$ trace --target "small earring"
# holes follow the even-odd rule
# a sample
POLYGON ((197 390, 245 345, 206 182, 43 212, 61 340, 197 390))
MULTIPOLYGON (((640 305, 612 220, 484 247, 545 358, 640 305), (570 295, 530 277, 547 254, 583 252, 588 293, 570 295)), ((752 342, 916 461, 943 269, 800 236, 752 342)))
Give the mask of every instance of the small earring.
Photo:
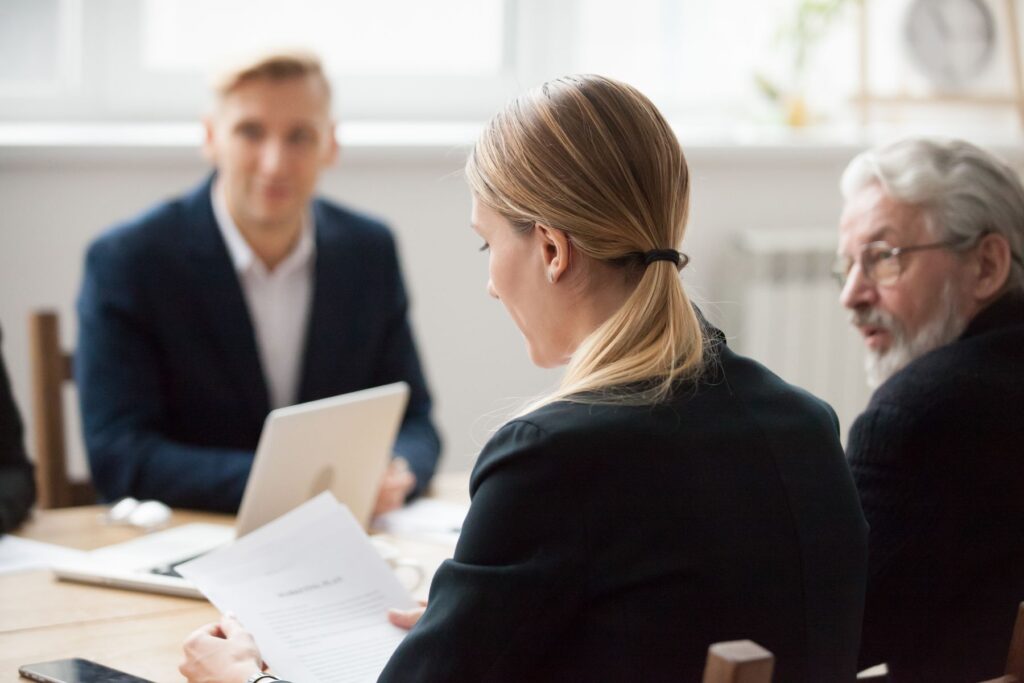
POLYGON ((555 278, 554 272, 549 270, 547 274, 548 274, 548 279, 549 283, 554 284, 555 278))

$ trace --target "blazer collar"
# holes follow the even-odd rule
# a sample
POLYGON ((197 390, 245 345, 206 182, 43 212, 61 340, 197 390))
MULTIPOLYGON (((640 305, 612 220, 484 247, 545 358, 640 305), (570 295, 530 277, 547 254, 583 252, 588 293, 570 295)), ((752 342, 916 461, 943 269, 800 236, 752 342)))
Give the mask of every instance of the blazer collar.
POLYGON ((216 174, 212 173, 183 197, 182 202, 184 216, 183 237, 187 247, 194 256, 211 259, 218 259, 221 255, 228 257, 227 249, 218 229, 210 196, 211 190, 216 174))
POLYGON ((212 174, 183 198, 185 239, 192 258, 192 265, 189 269, 191 295, 200 314, 199 318, 220 353, 221 361, 234 381, 239 398, 247 403, 252 415, 262 421, 269 411, 269 395, 257 349, 254 328, 241 288, 239 280, 215 218, 210 193, 212 183, 215 176, 212 174))
POLYGON ((345 244, 345 234, 336 229, 321 202, 314 200, 312 207, 316 255, 314 263, 313 291, 309 314, 297 397, 299 401, 307 401, 325 397, 337 391, 337 387, 325 385, 326 377, 336 377, 338 364, 343 363, 352 342, 351 337, 360 327, 353 323, 355 304, 352 283, 353 264, 350 259, 357 257, 356 251, 345 244))

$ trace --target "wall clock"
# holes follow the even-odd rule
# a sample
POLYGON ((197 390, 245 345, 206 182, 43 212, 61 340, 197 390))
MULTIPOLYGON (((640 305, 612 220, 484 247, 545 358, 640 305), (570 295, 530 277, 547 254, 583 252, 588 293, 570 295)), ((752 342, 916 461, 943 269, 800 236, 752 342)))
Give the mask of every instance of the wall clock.
POLYGON ((984 0, 913 0, 907 11, 904 30, 907 50, 911 63, 936 87, 947 90, 956 90, 970 85, 994 59, 996 44, 996 27, 993 13, 984 0))
POLYGON ((1017 0, 1002 0, 1001 12, 995 11, 999 0, 907 0, 902 29, 903 50, 910 65, 928 84, 928 92, 913 94, 903 92, 884 94, 872 92, 868 77, 871 40, 868 29, 869 0, 859 0, 860 12, 859 28, 860 84, 857 100, 861 107, 861 121, 867 123, 871 105, 960 104, 990 106, 1014 106, 1024 127, 1024 72, 1022 68, 1017 0), (996 59, 1007 60, 1011 77, 1010 92, 979 92, 975 83, 996 59))

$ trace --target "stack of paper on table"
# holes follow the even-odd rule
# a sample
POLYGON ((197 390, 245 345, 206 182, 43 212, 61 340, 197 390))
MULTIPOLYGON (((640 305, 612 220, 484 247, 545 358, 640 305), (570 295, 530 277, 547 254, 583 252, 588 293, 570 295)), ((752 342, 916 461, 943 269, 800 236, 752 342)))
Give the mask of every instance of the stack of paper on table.
POLYGON ((461 528, 469 509, 469 505, 439 500, 421 498, 405 506, 379 516, 373 522, 373 529, 399 536, 403 536, 454 545, 458 540, 461 528))
POLYGON ((277 676, 293 681, 334 683, 375 680, 406 633, 386 621, 388 608, 409 609, 416 604, 372 545, 348 509, 327 492, 225 547, 176 568, 183 576, 195 584, 221 612, 232 612, 254 636, 263 657, 277 676))
POLYGON ((81 560, 86 554, 82 551, 66 547, 13 536, 1 536, 0 541, 0 574, 12 573, 47 568, 56 563, 81 560))

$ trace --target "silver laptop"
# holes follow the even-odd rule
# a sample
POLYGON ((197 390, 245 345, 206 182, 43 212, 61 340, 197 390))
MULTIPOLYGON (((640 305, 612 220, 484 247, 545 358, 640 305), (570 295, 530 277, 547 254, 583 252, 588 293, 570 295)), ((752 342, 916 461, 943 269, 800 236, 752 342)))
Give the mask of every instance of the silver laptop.
POLYGON ((199 591, 174 571, 173 567, 251 532, 326 490, 330 490, 367 529, 379 487, 385 472, 409 392, 407 383, 397 383, 274 410, 266 418, 235 526, 212 524, 188 524, 92 551, 83 562, 55 565, 53 571, 59 579, 201 598, 199 591))

